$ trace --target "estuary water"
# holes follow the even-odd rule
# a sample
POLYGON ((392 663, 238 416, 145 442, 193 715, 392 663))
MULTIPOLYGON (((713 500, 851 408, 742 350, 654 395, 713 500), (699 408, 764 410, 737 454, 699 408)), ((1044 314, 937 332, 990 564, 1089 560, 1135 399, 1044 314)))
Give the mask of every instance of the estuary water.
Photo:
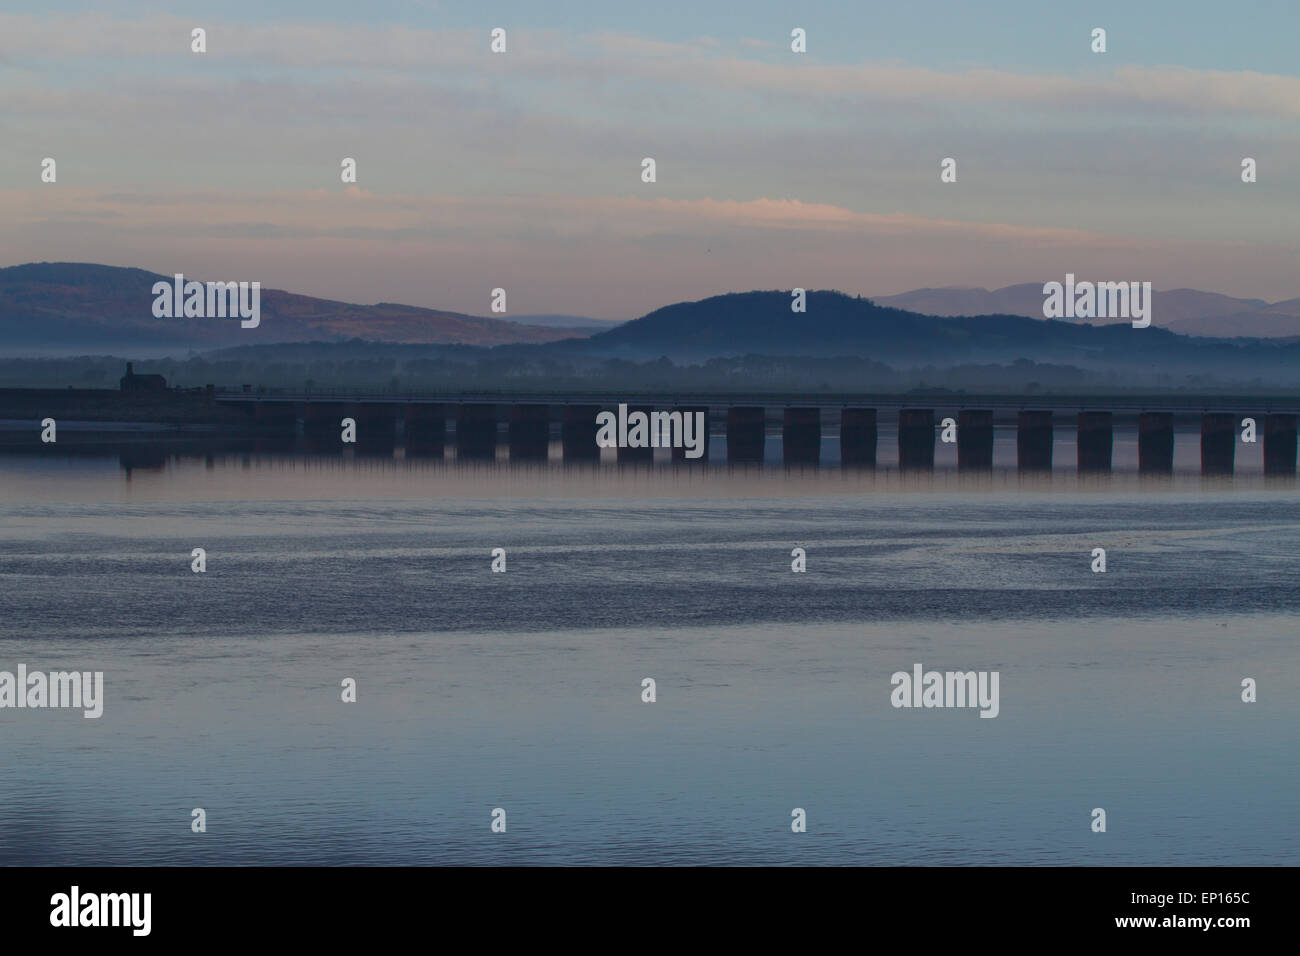
POLYGON ((0 671, 103 671, 103 717, 71 709, 0 708, 0 864, 1300 864, 1300 754, 1300 502, 1294 482, 1236 479, 978 475, 765 468, 569 468, 258 455, 175 458, 127 473, 116 457, 0 457, 0 671), (995 719, 972 708, 894 708, 891 674, 923 669, 998 672, 1000 701, 995 719), (206 572, 191 571, 193 548, 206 550, 206 572), (492 572, 493 548, 505 549, 506 573, 492 572), (1106 549, 1106 572, 1093 573, 1093 548, 1106 549), (206 811, 206 833, 191 831, 193 809, 206 811), (794 809, 806 812, 807 832, 791 832, 794 809), (1258 700, 1242 702, 1244 678, 1256 681, 1258 700), (804 549, 807 572, 792 572, 793 549, 804 549), (1092 831, 1094 808, 1106 810, 1106 832, 1092 831), (495 809, 505 810, 506 833, 491 831, 495 809), (355 680, 356 703, 342 701, 344 680, 355 680), (644 679, 655 680, 655 702, 643 702, 644 679))

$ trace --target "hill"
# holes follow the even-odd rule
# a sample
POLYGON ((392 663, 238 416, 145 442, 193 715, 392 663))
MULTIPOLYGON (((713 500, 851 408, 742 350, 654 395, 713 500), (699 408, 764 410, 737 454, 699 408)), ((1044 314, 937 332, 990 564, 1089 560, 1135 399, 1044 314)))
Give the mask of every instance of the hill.
MULTIPOLYGON (((1214 337, 1300 337, 1300 298, 1271 303, 1261 299, 1247 299, 1184 288, 1152 292, 1155 325, 1181 334, 1214 337)), ((923 288, 892 296, 878 297, 873 301, 880 305, 945 317, 1004 314, 1043 319, 1042 283, 1027 283, 1003 287, 992 291, 982 288, 960 287, 923 288)), ((1106 320, 1091 320, 1091 324, 1104 324, 1106 320)))
POLYGON ((1003 314, 950 317, 922 315, 836 292, 808 291, 806 313, 792 313, 789 291, 732 293, 669 306, 587 339, 539 346, 543 353, 698 362, 725 356, 772 356, 825 359, 857 358, 898 368, 943 367, 974 364, 1032 362, 1103 371, 1133 385, 1157 375, 1167 382, 1171 375, 1193 386, 1198 379, 1229 377, 1238 380, 1295 381, 1300 361, 1300 341, 1277 339, 1192 338, 1157 326, 1135 329, 1129 322, 1095 325, 1003 314))
MULTIPOLYGON (((261 292, 261 325, 255 329, 241 329, 238 320, 211 318, 158 319, 152 313, 154 283, 174 278, 138 269, 83 263, 42 263, 0 268, 0 347, 51 350, 65 346, 70 351, 115 347, 155 348, 162 347, 200 348, 257 343, 332 341, 362 338, 367 341, 488 346, 519 343, 541 343, 590 334, 590 329, 535 325, 390 303, 359 305, 263 288, 261 292)), ((203 282, 204 277, 186 276, 203 282)))
POLYGON ((1167 351, 1179 337, 1161 328, 1133 329, 1129 323, 1095 326, 1001 314, 945 318, 881 306, 869 299, 824 291, 807 292, 805 313, 793 313, 788 290, 724 294, 695 302, 676 303, 571 346, 582 351, 630 355, 665 355, 671 358, 699 358, 730 354, 829 356, 853 354, 870 357, 956 361, 973 357, 1025 357, 1049 353, 1081 355, 1114 349, 1167 351))

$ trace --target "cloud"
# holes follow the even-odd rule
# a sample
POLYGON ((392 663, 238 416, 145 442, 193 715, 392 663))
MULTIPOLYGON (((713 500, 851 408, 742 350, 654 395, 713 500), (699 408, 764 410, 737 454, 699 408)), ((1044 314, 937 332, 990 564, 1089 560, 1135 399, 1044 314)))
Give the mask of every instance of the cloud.
POLYGON ((835 205, 763 197, 745 200, 597 197, 559 194, 522 196, 378 195, 351 184, 337 188, 270 193, 235 192, 213 189, 175 194, 155 192, 104 192, 75 188, 0 191, 13 229, 70 219, 127 218, 131 224, 115 226, 137 232, 187 232, 193 236, 236 235, 242 228, 261 238, 273 228, 286 235, 319 237, 353 235, 365 228, 374 238, 409 238, 414 230, 425 229, 430 237, 445 229, 467 230, 484 238, 526 225, 540 234, 615 236, 635 240, 657 235, 750 229, 892 236, 1017 240, 1077 246, 1113 245, 1121 239, 1082 230, 931 218, 912 214, 859 212, 835 205))
MULTIPOLYGON (((622 32, 599 32, 575 37, 561 31, 519 30, 511 33, 511 52, 504 57, 489 54, 487 31, 433 30, 397 26, 278 21, 254 25, 208 21, 209 50, 202 64, 233 61, 256 69, 289 68, 313 72, 344 70, 457 76, 460 87, 475 77, 559 80, 578 85, 636 78, 712 91, 858 102, 927 103, 935 107, 978 104, 994 107, 1157 109, 1195 115, 1214 113, 1300 119, 1300 77, 1258 73, 1199 70, 1175 66, 1125 67, 1083 76, 1029 74, 984 68, 944 71, 895 63, 827 64, 750 59, 720 54, 721 41, 709 36, 676 43, 622 32)), ((153 67, 162 61, 195 76, 204 76, 198 56, 188 50, 193 20, 164 15, 127 20, 94 13, 74 17, 31 14, 0 14, 0 57, 26 64, 43 61, 107 59, 153 67)), ((756 50, 762 41, 740 40, 740 46, 756 50)))

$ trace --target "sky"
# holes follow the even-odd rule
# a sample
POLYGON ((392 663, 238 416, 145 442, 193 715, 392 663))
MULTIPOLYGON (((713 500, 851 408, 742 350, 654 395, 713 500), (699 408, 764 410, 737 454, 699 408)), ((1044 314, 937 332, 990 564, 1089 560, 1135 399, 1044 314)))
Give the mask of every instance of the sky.
POLYGON ((493 288, 506 289, 508 311, 631 318, 676 301, 747 289, 830 288, 871 297, 931 286, 997 286, 1065 278, 1152 282, 1156 289, 1187 287, 1273 301, 1300 296, 1300 3, 1286 2, 1031 2, 602 2, 493 3, 379 2, 45 3, 0 15, 0 266, 32 261, 89 261, 262 286, 361 303, 388 301, 487 315, 493 288), (207 53, 190 52, 192 28, 207 30, 207 53), (340 181, 344 157, 357 160, 357 183, 340 181), (1242 158, 1257 160, 1257 182, 1241 182, 1242 158), (505 29, 507 52, 491 53, 490 31, 505 29), (793 28, 806 30, 807 53, 790 51, 793 28), (940 162, 956 159, 956 182, 940 182, 940 162), (43 158, 56 159, 57 182, 41 182, 43 158), (642 182, 642 158, 655 158, 657 182, 642 182), (1095 27, 1106 29, 1107 52, 1091 51, 1095 27))

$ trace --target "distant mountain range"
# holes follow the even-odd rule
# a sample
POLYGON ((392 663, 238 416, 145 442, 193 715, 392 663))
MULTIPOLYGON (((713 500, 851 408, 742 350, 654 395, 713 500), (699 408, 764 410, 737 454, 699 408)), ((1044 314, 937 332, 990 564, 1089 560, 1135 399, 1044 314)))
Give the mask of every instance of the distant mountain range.
POLYGON ((854 356, 886 362, 918 364, 1029 359, 1077 361, 1110 357, 1125 358, 1174 352, 1183 344, 1199 341, 1158 328, 1133 329, 1129 322, 1099 326, 1002 314, 943 318, 880 305, 869 299, 822 291, 807 291, 805 313, 793 313, 789 291, 777 290, 730 294, 671 305, 586 339, 547 345, 543 350, 581 354, 693 361, 727 355, 762 355, 836 358, 854 356))
MULTIPOLYGON (((1300 297, 1269 304, 1263 299, 1245 299, 1188 289, 1153 291, 1153 325, 1186 335, 1217 337, 1250 337, 1271 338, 1300 336, 1300 297)), ((1041 282, 1008 286, 991 291, 982 288, 950 287, 919 289, 893 296, 875 297, 876 304, 937 316, 969 316, 996 314, 1019 315, 1042 320, 1044 296, 1041 282)), ((1076 320, 1104 325, 1111 320, 1076 320)))
MULTIPOLYGON (((1136 329, 1127 321, 1096 325, 1005 314, 942 317, 906 311, 835 292, 808 291, 805 313, 792 313, 789 290, 729 294, 670 306, 588 338, 529 347, 527 352, 561 361, 568 356, 695 364, 710 362, 729 375, 730 366, 716 361, 732 357, 736 368, 758 369, 752 356, 772 357, 767 372, 754 371, 754 387, 816 362, 828 362, 827 373, 842 378, 855 363, 864 382, 880 376, 863 363, 894 369, 931 369, 935 381, 944 369, 979 366, 1004 368, 1003 379, 1015 379, 1021 366, 1053 367, 1104 376, 1117 385, 1130 387, 1156 381, 1188 388, 1215 381, 1292 386, 1300 381, 1300 339, 1215 338, 1183 335, 1155 325, 1136 329)), ((1036 371, 1031 373, 1041 387, 1053 385, 1036 371)))
POLYGON ((100 350, 142 354, 145 348, 203 349, 352 341, 431 346, 502 346, 501 360, 518 363, 561 356, 701 361, 722 356, 749 355, 836 358, 852 356, 906 367, 1028 360, 1084 366, 1150 364, 1175 359, 1205 370, 1222 360, 1236 364, 1294 362, 1300 345, 1280 336, 1300 333, 1300 300, 1270 303, 1188 290, 1155 293, 1151 328, 1134 330, 1127 321, 1100 324, 1042 319, 1042 285, 1011 286, 991 292, 981 289, 926 289, 874 300, 833 292, 809 291, 806 313, 792 313, 789 290, 737 293, 670 305, 623 324, 555 315, 533 316, 534 324, 387 303, 357 305, 267 289, 261 291, 261 325, 255 330, 241 329, 238 320, 209 318, 167 319, 152 315, 153 285, 173 278, 137 269, 71 263, 38 263, 0 269, 0 349, 49 354, 53 345, 72 353, 100 350), (1217 346, 1208 337, 1242 335, 1248 329, 1270 339, 1241 338, 1235 346, 1217 346))
MULTIPOLYGON (((261 324, 254 335, 235 320, 202 318, 159 319, 152 312, 154 282, 172 282, 173 277, 136 269, 81 263, 35 263, 0 269, 0 347, 50 349, 63 346, 75 351, 104 348, 211 347, 257 343, 332 341, 362 338, 368 341, 485 346, 520 343, 541 343, 590 334, 591 327, 566 327, 553 321, 536 325, 396 304, 357 305, 263 288, 261 292, 261 324)), ((186 276, 199 282, 223 277, 186 276)))

